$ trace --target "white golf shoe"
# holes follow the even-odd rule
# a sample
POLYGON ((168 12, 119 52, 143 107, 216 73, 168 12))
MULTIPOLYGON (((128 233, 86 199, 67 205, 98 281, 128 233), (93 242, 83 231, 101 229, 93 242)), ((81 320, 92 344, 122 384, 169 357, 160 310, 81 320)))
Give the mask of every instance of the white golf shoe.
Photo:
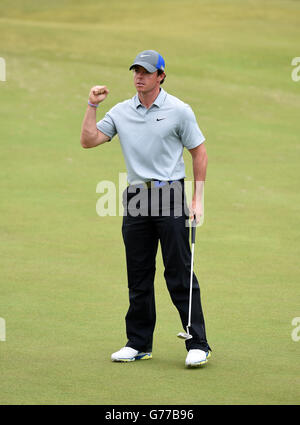
POLYGON ((131 362, 137 360, 142 360, 151 359, 152 357, 152 353, 150 352, 146 353, 144 352, 140 352, 130 347, 123 347, 118 351, 112 354, 110 359, 114 362, 131 362))
POLYGON ((185 365, 188 367, 198 367, 203 365, 206 364, 211 354, 210 351, 205 351, 198 349, 190 349, 188 353, 185 361, 185 365))

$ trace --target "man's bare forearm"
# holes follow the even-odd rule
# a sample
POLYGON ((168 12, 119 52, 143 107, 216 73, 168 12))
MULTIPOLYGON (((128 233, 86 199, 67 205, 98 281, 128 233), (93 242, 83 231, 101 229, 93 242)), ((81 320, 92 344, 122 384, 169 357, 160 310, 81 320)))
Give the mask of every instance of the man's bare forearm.
POLYGON ((96 116, 96 108, 94 108, 90 106, 88 106, 83 120, 80 140, 83 147, 89 147, 89 145, 91 145, 96 142, 97 137, 96 116))
POLYGON ((202 204, 204 189, 204 185, 206 177, 208 159, 206 151, 204 144, 202 144, 196 148, 189 150, 192 156, 193 164, 194 186, 194 190, 191 208, 191 220, 196 213, 197 221, 199 223, 200 218, 203 214, 203 202, 202 204))
POLYGON ((92 148, 111 139, 106 135, 97 129, 97 119, 96 115, 97 107, 95 107, 106 98, 109 92, 106 86, 96 86, 91 89, 89 97, 89 102, 95 106, 88 105, 85 114, 82 125, 80 140, 82 147, 87 148, 92 148))
POLYGON ((194 195, 195 199, 197 199, 201 200, 202 198, 204 184, 206 177, 207 166, 208 160, 206 152, 201 152, 196 155, 193 159, 193 164, 194 186, 194 195))

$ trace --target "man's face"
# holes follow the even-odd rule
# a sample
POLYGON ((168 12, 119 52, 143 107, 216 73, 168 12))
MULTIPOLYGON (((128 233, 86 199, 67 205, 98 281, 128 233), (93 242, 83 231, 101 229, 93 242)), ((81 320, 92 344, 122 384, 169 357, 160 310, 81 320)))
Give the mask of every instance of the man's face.
POLYGON ((141 66, 136 65, 138 66, 135 66, 133 71, 134 79, 134 83, 138 93, 142 93, 145 94, 152 91, 160 86, 160 82, 163 78, 163 74, 159 76, 157 75, 157 71, 153 73, 149 73, 146 69, 141 66))

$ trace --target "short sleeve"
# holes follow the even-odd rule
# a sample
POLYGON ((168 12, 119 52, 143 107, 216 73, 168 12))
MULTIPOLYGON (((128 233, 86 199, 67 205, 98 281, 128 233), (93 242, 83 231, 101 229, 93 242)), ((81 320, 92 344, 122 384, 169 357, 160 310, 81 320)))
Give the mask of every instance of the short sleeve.
POLYGON ((110 111, 105 114, 104 118, 99 121, 98 121, 96 125, 98 130, 105 134, 112 139, 117 133, 116 127, 115 126, 114 121, 110 112, 110 111))
POLYGON ((205 138, 202 133, 199 127, 195 117, 194 113, 189 105, 185 104, 185 106, 180 115, 180 121, 179 134, 183 145, 188 149, 192 149, 196 147, 205 141, 205 138))

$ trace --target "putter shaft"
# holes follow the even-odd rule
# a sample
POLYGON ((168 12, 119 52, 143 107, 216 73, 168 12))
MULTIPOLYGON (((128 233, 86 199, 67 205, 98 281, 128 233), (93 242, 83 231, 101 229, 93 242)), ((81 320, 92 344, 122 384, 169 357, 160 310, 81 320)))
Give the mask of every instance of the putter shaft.
POLYGON ((192 223, 192 236, 191 261, 190 281, 189 298, 189 303, 188 320, 188 324, 186 328, 187 332, 186 333, 182 332, 177 335, 180 338, 187 340, 192 338, 192 336, 189 331, 189 329, 191 326, 191 320, 192 300, 192 293, 193 277, 193 273, 194 253, 195 240, 196 228, 196 218, 194 215, 194 219, 192 223))

